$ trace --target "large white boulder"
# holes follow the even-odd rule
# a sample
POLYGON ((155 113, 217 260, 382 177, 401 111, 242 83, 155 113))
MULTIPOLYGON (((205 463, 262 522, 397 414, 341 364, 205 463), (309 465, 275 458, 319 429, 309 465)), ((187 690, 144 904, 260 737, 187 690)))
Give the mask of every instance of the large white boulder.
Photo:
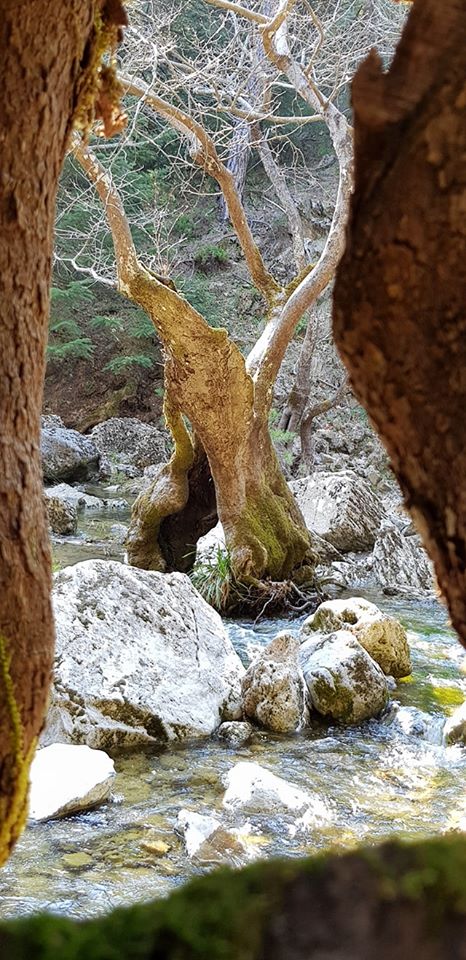
POLYGON ((303 624, 300 635, 303 640, 317 633, 332 633, 339 630, 348 630, 354 635, 361 645, 378 664, 386 675, 398 678, 408 676, 411 671, 410 653, 405 628, 394 618, 384 613, 374 604, 360 597, 346 599, 338 599, 324 602, 317 609, 303 624))
POLYGON ((30 774, 29 819, 36 821, 62 817, 92 808, 106 800, 109 796, 115 772, 113 760, 103 751, 93 750, 86 746, 75 746, 56 743, 37 751, 31 765, 30 774))
POLYGON ((258 658, 251 663, 242 680, 242 698, 244 715, 266 729, 280 733, 292 732, 301 728, 308 718, 307 703, 307 691, 298 659, 300 643, 298 638, 282 632, 272 640, 261 652, 258 658))
POLYGON ((361 477, 349 470, 343 470, 335 473, 317 473, 311 476, 291 481, 290 487, 303 514, 307 527, 342 552, 363 551, 373 546, 384 514, 383 504, 371 488, 361 477))
POLYGON ((54 684, 44 743, 59 741, 105 747, 209 735, 218 727, 231 702, 237 703, 244 669, 234 650, 219 616, 198 594, 187 576, 178 573, 164 574, 139 570, 114 561, 89 560, 64 569, 56 574, 53 597, 57 636, 54 684))
POLYGON ((318 634, 303 643, 300 650, 301 665, 313 708, 322 715, 343 723, 356 723, 378 715, 388 702, 388 688, 386 678, 380 668, 348 630, 340 630, 324 636, 318 634))
POLYGON ((406 536, 396 525, 385 519, 380 528, 374 547, 372 557, 372 568, 374 577, 378 584, 385 588, 400 589, 409 589, 418 592, 434 591, 434 576, 433 567, 426 552, 417 536, 406 536))
POLYGON ((101 423, 94 427, 91 433, 92 440, 102 456, 109 460, 111 465, 118 469, 123 465, 132 465, 142 472, 144 468, 150 465, 164 463, 168 458, 168 436, 166 432, 151 424, 145 423, 135 418, 112 418, 101 423))
POLYGON ((92 440, 76 431, 64 427, 58 417, 43 418, 41 437, 41 454, 44 479, 48 482, 67 480, 83 480, 97 472, 99 461, 99 452, 92 440))

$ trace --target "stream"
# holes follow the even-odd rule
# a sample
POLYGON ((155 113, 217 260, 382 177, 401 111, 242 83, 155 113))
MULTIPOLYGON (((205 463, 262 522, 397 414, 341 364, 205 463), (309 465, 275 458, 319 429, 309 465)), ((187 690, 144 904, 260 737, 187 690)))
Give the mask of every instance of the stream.
MULTIPOLYGON (((73 917, 89 917, 120 905, 162 896, 194 874, 213 868, 217 860, 201 863, 189 859, 182 839, 175 831, 177 814, 183 808, 217 816, 225 826, 239 828, 250 857, 297 857, 328 849, 340 850, 393 837, 420 838, 456 827, 466 814, 466 751, 458 746, 443 747, 441 733, 445 718, 466 698, 466 679, 462 672, 464 652, 447 624, 447 614, 438 603, 400 600, 364 591, 365 596, 402 621, 408 629, 413 663, 412 677, 398 683, 385 716, 348 729, 319 723, 294 736, 279 736, 257 730, 249 744, 237 748, 212 739, 115 754, 116 776, 111 800, 97 809, 62 820, 29 825, 6 866, 0 872, 0 918, 10 918, 45 910, 73 917), (222 809, 223 776, 237 761, 254 761, 311 793, 315 800, 315 815, 303 828, 291 814, 228 812, 222 809)), ((54 542, 54 556, 60 566, 90 557, 123 558, 123 547, 107 539, 110 525, 127 520, 123 514, 87 515, 79 537, 54 542)), ((227 622, 232 642, 245 663, 247 644, 266 644, 281 628, 297 632, 301 621, 272 619, 254 625, 245 621, 227 622)))

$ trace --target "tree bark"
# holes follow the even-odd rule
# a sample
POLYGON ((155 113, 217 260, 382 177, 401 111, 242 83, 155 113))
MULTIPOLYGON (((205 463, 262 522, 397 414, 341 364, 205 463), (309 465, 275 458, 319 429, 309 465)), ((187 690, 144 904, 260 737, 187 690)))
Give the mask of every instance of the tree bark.
POLYGON ((216 496, 216 512, 223 526, 234 577, 243 584, 261 580, 312 579, 314 558, 306 525, 284 478, 270 438, 268 423, 269 406, 257 400, 252 379, 247 372, 244 359, 224 330, 214 329, 180 296, 141 267, 125 280, 125 293, 150 314, 168 354, 166 419, 175 440, 175 451, 169 464, 162 468, 152 486, 136 500, 128 540, 128 558, 137 566, 152 569, 181 569, 188 569, 194 558, 194 547, 203 524, 213 525, 216 517, 208 492, 204 512, 201 504, 193 511, 193 481, 210 479, 196 457, 195 443, 200 444, 207 456, 216 496), (189 421, 195 438, 194 442, 183 421, 183 414, 189 421), (178 523, 176 546, 168 535, 178 523))
POLYGON ((334 333, 357 395, 369 413, 387 449, 407 502, 435 566, 438 581, 449 605, 453 625, 466 645, 466 264, 465 259, 466 235, 466 6, 462 0, 416 0, 388 75, 373 53, 360 69, 353 84, 356 158, 356 184, 345 255, 339 269, 335 292, 334 333))
POLYGON ((39 441, 45 352, 48 324, 49 290, 56 188, 71 125, 83 89, 82 82, 92 57, 97 0, 69 0, 57 4, 46 0, 3 0, 0 30, 0 113, 3 133, 0 139, 0 411, 0 864, 5 861, 26 820, 29 765, 45 714, 52 665, 54 636, 50 597, 50 552, 42 495, 42 476, 39 441))

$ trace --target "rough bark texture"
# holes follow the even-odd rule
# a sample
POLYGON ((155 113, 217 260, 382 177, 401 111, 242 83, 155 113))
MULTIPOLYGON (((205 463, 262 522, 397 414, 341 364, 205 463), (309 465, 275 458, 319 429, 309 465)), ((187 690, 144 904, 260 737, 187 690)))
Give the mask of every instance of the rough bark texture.
POLYGON ((3 960, 89 960, 243 960, 394 960, 422 960, 463 960, 466 956, 466 845, 464 839, 443 838, 411 846, 392 844, 343 856, 323 856, 308 860, 261 863, 240 871, 223 870, 197 879, 158 903, 135 906, 95 920, 80 923, 49 914, 0 925, 0 953, 3 960))
POLYGON ((0 141, 0 637, 0 864, 5 860, 24 824, 27 805, 28 768, 45 713, 53 655, 53 626, 50 602, 50 554, 42 494, 42 475, 39 450, 40 418, 48 319, 49 288, 56 189, 72 118, 78 104, 83 76, 91 55, 96 0, 69 0, 57 4, 43 0, 3 0, 0 27, 0 111, 2 134, 0 141))
MULTIPOLYGON (((314 559, 305 523, 284 478, 271 442, 268 426, 268 405, 256 396, 253 382, 246 370, 245 361, 224 330, 213 329, 184 299, 140 268, 125 280, 126 293, 148 312, 164 342, 168 356, 167 377, 169 403, 166 408, 166 418, 175 440, 175 451, 169 464, 162 468, 150 489, 139 497, 135 505, 128 540, 128 558, 135 565, 150 569, 179 569, 192 561, 193 549, 204 523, 209 528, 215 521, 209 490, 204 491, 205 512, 200 503, 193 509, 194 482, 203 478, 196 470, 195 454, 191 438, 183 422, 182 414, 188 418, 196 438, 206 453, 215 487, 217 514, 223 525, 235 577, 242 582, 264 579, 281 580, 294 576, 304 580, 312 578, 314 559), (176 543, 168 536, 176 529, 176 543)), ((204 472, 203 479, 209 482, 209 475, 204 472)))
POLYGON ((466 645, 466 215, 466 6, 462 0, 416 0, 389 74, 384 75, 374 53, 359 70, 353 85, 355 120, 356 182, 346 253, 339 269, 335 293, 334 327, 336 340, 351 376, 353 388, 369 413, 386 446, 407 502, 431 556, 456 629, 466 645))

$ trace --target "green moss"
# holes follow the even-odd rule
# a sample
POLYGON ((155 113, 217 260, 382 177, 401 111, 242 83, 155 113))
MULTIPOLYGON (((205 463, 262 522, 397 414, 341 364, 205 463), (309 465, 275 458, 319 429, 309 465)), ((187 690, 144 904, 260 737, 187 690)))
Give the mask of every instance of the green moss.
POLYGON ((304 902, 327 885, 330 889, 328 923, 332 924, 332 910, 344 903, 356 875, 363 895, 365 889, 377 917, 384 908, 384 902, 398 902, 405 913, 407 900, 422 909, 416 920, 431 937, 436 937, 455 914, 464 915, 466 911, 466 840, 457 836, 439 838, 415 844, 394 843, 337 857, 324 855, 305 860, 256 864, 241 871, 221 870, 192 882, 161 902, 117 910, 106 917, 81 923, 46 915, 0 924, 0 954, 3 960, 106 960, 231 960, 256 960, 264 955, 264 934, 270 927, 270 920, 288 912, 299 884, 298 900, 304 902))

